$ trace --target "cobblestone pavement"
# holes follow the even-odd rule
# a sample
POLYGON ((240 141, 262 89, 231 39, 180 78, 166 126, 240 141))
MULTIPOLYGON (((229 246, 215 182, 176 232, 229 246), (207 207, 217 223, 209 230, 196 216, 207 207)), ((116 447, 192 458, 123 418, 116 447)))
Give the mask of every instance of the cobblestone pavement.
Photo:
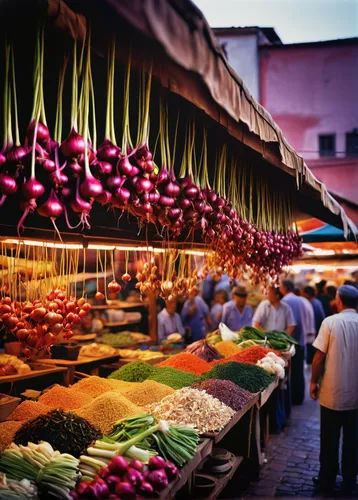
MULTIPOLYGON (((319 404, 311 399, 307 393, 303 406, 294 406, 289 425, 279 434, 271 436, 265 452, 266 463, 262 468, 260 480, 256 482, 252 482, 248 489, 241 494, 243 499, 251 497, 261 498, 284 497, 310 497, 314 496, 312 477, 317 475, 319 470, 319 404)), ((306 378, 306 389, 308 389, 308 383, 310 374, 307 369, 306 378)))

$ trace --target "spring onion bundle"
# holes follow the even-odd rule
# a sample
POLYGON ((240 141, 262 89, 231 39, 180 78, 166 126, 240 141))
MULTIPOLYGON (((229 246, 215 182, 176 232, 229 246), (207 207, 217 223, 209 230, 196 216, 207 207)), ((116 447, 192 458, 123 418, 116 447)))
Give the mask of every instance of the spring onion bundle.
POLYGON ((70 498, 70 491, 73 490, 79 477, 78 468, 79 460, 67 453, 62 454, 58 451, 54 451, 51 445, 45 441, 38 444, 28 443, 28 446, 19 446, 14 443, 7 449, 2 454, 0 458, 0 471, 5 473, 8 478, 20 481, 26 479, 33 481, 44 495, 51 495, 57 498, 62 498, 66 499, 70 498))
POLYGON ((181 467, 194 456, 199 437, 197 431, 189 427, 178 425, 170 425, 164 421, 159 421, 151 415, 143 415, 138 417, 123 419, 114 424, 112 433, 104 437, 102 441, 97 441, 93 448, 100 448, 113 451, 116 455, 121 454, 129 455, 132 458, 137 458, 148 463, 154 447, 167 460, 171 460, 181 467))

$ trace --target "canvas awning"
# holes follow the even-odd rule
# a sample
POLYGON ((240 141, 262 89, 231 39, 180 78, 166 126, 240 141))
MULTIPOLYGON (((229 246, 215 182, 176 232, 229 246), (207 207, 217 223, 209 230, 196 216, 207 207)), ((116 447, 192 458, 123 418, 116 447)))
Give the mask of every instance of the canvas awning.
MULTIPOLYGON (((326 187, 310 171, 304 161, 286 141, 281 130, 267 111, 250 94, 244 83, 231 67, 201 11, 189 0, 72 0, 8 0, 4 3, 18 16, 18 4, 24 10, 34 12, 34 6, 42 9, 58 29, 67 32, 71 37, 82 39, 86 33, 88 20, 95 26, 117 31, 119 42, 128 47, 127 31, 123 30, 123 23, 135 36, 130 42, 137 51, 136 57, 153 61, 153 73, 171 92, 179 94, 222 125, 231 136, 260 154, 267 163, 296 178, 298 191, 297 196, 298 212, 312 215, 343 229, 345 236, 356 229, 339 204, 327 191, 326 187)), ((98 50, 103 50, 99 41, 98 50)))

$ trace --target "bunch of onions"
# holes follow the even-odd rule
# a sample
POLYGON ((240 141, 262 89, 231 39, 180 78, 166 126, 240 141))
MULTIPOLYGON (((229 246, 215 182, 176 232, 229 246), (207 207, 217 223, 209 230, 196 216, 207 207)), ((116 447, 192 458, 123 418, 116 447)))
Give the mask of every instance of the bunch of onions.
POLYGON ((65 339, 70 339, 73 335, 72 331, 73 325, 80 322, 90 309, 90 304, 88 304, 84 298, 77 299, 71 296, 67 296, 64 290, 60 288, 56 288, 49 291, 43 298, 32 301, 21 302, 14 300, 7 296, 0 299, 0 324, 4 327, 6 331, 17 337, 22 344, 23 350, 23 354, 28 357, 44 347, 49 347, 56 341, 56 337, 61 333, 65 339))

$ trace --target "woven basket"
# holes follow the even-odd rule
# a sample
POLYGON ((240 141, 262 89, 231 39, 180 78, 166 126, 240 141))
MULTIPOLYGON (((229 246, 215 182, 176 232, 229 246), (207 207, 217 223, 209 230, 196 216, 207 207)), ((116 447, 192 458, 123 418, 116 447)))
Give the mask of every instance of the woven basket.
POLYGON ((12 397, 5 394, 0 394, 0 422, 1 422, 5 421, 8 416, 14 411, 21 401, 21 398, 12 397), (1 399, 5 397, 9 398, 11 399, 6 399, 6 401, 1 401, 3 400, 1 399))

